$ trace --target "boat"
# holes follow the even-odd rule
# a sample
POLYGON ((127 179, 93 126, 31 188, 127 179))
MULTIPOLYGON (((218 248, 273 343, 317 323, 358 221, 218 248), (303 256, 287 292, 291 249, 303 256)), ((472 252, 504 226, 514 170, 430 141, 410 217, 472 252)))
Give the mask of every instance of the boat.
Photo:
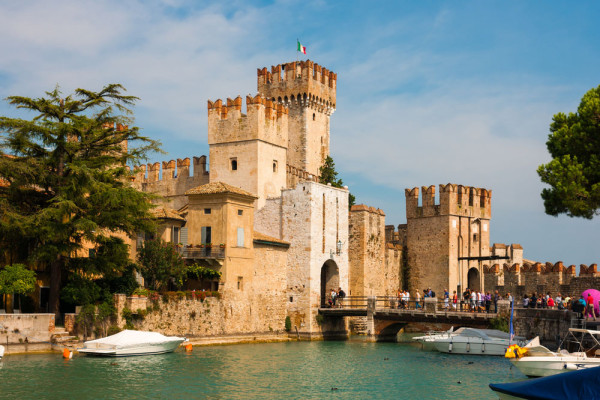
POLYGON ((0 361, 3 358, 5 350, 4 346, 0 345, 0 361))
POLYGON ((512 354, 508 351, 505 357, 510 358, 511 363, 524 374, 530 377, 543 377, 569 371, 587 369, 600 366, 600 357, 595 357, 600 351, 600 343, 597 338, 600 336, 600 331, 575 328, 570 328, 568 334, 562 342, 558 350, 554 352, 541 345, 537 337, 528 343, 521 349, 522 356, 512 354), (578 352, 569 352, 564 349, 559 349, 567 341, 574 342, 579 345, 578 352), (584 346, 584 343, 591 343, 591 346, 584 346))
POLYGON ((447 337, 453 333, 453 326, 447 331, 430 331, 425 334, 427 335, 413 337, 412 340, 419 342, 422 346, 422 350, 427 351, 435 351, 435 340, 440 338, 447 337))
POLYGON ((512 341, 508 333, 497 330, 468 328, 463 327, 446 336, 436 338, 432 340, 436 350, 443 353, 464 354, 487 355, 496 355, 500 356, 505 355, 506 349, 513 343, 524 343, 524 338, 520 337, 514 337, 512 341))
POLYGON ((596 367, 564 373, 557 375, 526 380, 518 382, 494 384, 488 386, 499 395, 500 399, 536 399, 559 400, 570 399, 575 400, 582 399, 589 400, 600 399, 600 367, 596 367))
POLYGON ((84 347, 76 350, 80 353, 97 356, 110 356, 114 357, 159 354, 172 352, 182 343, 188 339, 174 336, 169 337, 156 332, 125 330, 113 335, 99 339, 84 342, 84 347))

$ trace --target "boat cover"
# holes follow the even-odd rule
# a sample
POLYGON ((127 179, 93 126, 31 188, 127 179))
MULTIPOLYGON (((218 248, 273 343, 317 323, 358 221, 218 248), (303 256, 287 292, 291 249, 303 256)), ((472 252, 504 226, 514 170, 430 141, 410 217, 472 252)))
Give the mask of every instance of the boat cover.
POLYGON ((589 400, 600 399, 600 366, 591 368, 562 373, 546 377, 530 379, 523 381, 511 383, 491 384, 489 385, 492 390, 501 393, 524 399, 537 400, 547 400, 582 399, 589 400))
POLYGON ((84 348, 89 344, 92 345, 99 344, 104 346, 102 347, 125 348, 139 345, 150 344, 156 344, 174 341, 177 340, 184 341, 186 338, 176 337, 174 336, 168 337, 156 332, 125 330, 113 335, 99 339, 84 342, 84 348))

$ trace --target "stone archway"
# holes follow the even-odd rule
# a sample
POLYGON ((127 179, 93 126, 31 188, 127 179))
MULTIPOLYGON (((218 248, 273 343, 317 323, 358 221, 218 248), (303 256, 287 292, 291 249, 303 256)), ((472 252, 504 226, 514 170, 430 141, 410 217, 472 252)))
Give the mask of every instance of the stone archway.
POLYGON ((327 307, 327 300, 331 289, 337 290, 340 285, 339 270, 338 265, 331 259, 326 261, 323 265, 321 269, 321 285, 320 292, 321 302, 321 307, 327 307))
POLYGON ((470 268, 468 271, 467 279, 468 283, 468 288, 472 290, 479 291, 481 290, 479 272, 477 268, 470 268))

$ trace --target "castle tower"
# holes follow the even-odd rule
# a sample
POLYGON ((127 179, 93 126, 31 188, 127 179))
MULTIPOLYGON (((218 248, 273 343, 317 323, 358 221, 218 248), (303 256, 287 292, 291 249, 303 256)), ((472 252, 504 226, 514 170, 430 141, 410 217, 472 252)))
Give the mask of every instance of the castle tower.
POLYGON ((243 189, 257 196, 257 209, 262 208, 267 198, 280 196, 281 189, 286 187, 286 173, 288 134, 288 110, 284 105, 258 95, 254 97, 246 96, 247 114, 242 114, 242 98, 228 99, 224 105, 222 100, 208 101, 208 133, 210 173, 210 182, 223 182, 243 189))
POLYGON ((270 73, 266 67, 257 70, 257 84, 258 92, 275 103, 282 103, 289 108, 289 130, 287 148, 287 162, 291 167, 315 176, 319 176, 319 170, 329 153, 330 135, 330 116, 335 111, 337 74, 311 61, 294 62, 272 66, 270 73))
POLYGON ((439 186, 440 191, 439 204, 435 204, 435 186, 422 187, 421 205, 419 205, 419 188, 406 189, 407 238, 409 274, 410 278, 409 285, 411 291, 431 287, 440 297, 447 288, 452 295, 453 290, 462 291, 468 287, 475 290, 484 290, 483 265, 487 262, 474 259, 478 257, 486 257, 490 255, 489 239, 491 212, 491 190, 451 184, 439 186))

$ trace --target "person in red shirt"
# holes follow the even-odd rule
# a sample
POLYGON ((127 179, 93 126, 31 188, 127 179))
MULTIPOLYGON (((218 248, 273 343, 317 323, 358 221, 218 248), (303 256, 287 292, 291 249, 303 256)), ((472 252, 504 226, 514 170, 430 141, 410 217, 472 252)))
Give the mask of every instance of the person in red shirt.
POLYGON ((596 319, 594 307, 593 298, 591 295, 591 293, 588 293, 587 302, 586 300, 587 305, 587 309, 586 312, 585 317, 587 320, 588 314, 592 316, 594 319, 595 322, 596 320, 596 319))

